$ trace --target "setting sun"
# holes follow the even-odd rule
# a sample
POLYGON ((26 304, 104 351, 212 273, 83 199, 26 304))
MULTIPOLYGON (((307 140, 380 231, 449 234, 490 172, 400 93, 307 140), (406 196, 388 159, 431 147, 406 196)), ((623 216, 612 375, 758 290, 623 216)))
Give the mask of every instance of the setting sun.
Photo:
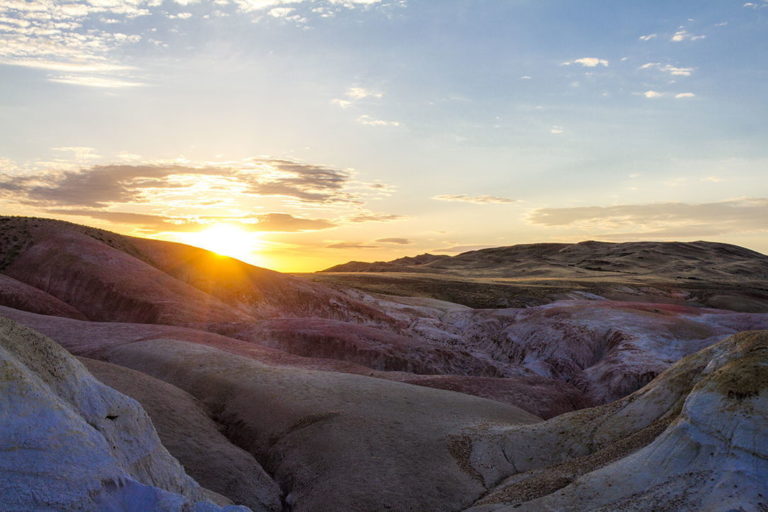
POLYGON ((260 247, 258 235, 233 225, 227 224, 217 224, 201 231, 187 234, 182 238, 185 243, 206 249, 221 255, 233 257, 248 262, 252 262, 256 252, 260 247))

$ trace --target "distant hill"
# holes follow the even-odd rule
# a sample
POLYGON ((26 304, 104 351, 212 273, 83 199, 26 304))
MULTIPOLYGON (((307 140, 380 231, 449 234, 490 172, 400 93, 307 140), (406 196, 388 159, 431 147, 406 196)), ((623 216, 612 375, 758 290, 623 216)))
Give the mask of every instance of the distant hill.
POLYGON ((383 262, 364 263, 355 261, 331 267, 323 272, 400 272, 441 273, 474 277, 507 278, 526 277, 577 278, 608 273, 642 276, 712 280, 717 279, 768 279, 768 256, 742 247, 721 243, 700 241, 687 243, 679 242, 637 242, 617 243, 587 241, 573 244, 555 243, 527 244, 471 251, 452 256, 425 254, 383 262))
POLYGON ((660 302, 713 307, 749 312, 768 312, 768 256, 739 246, 713 242, 638 242, 616 243, 586 241, 572 244, 558 243, 527 244, 470 251, 454 256, 428 254, 375 263, 352 262, 335 266, 312 275, 314 281, 352 287, 371 293, 426 297, 453 302, 476 308, 528 307, 546 304, 555 300, 581 298, 660 302))

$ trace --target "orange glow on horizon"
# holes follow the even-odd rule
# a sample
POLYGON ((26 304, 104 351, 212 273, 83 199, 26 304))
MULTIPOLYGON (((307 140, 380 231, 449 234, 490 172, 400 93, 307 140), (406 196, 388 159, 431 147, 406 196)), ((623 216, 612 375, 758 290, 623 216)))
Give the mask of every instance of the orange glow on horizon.
POLYGON ((216 224, 201 231, 180 234, 179 238, 184 243, 205 249, 221 255, 232 257, 256 265, 262 265, 257 252, 263 248, 263 244, 257 233, 251 232, 230 224, 216 224))

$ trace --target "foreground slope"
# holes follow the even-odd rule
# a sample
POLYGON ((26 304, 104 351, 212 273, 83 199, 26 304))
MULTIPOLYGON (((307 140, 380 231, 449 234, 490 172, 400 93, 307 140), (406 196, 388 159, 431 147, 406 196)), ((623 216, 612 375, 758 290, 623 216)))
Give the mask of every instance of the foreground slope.
POLYGON ((211 408, 217 421, 225 425, 227 435, 257 458, 283 489, 287 505, 295 512, 312 511, 364 510, 370 512, 391 510, 448 511, 469 504, 485 491, 474 472, 464 466, 461 431, 485 423, 508 425, 537 422, 537 418, 517 408, 462 394, 354 375, 272 367, 212 348, 171 340, 155 340, 114 347, 103 356, 110 362, 148 373, 188 392, 211 408))
POLYGON ((278 512, 282 510, 281 492, 278 486, 250 454, 229 442, 221 431, 221 426, 212 421, 205 406, 184 391, 137 371, 93 359, 81 358, 81 362, 97 379, 139 402, 149 415, 163 445, 183 466, 186 472, 202 486, 229 498, 236 503, 248 506, 255 512, 278 512))
POLYGON ((219 510, 246 511, 244 507, 219 507, 208 501, 209 494, 185 473, 181 466, 162 446, 147 415, 136 402, 97 381, 69 354, 53 342, 4 318, 0 318, 0 408, 3 420, 0 426, 0 483, 1 509, 7 511, 53 510, 60 511, 98 511, 109 510, 175 512, 214 512, 219 510))

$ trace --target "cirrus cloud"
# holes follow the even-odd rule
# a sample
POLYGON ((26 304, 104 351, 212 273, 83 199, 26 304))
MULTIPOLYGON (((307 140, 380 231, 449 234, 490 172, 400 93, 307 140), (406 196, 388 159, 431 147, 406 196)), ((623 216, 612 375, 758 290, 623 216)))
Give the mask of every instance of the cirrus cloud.
POLYGON ((432 199, 437 200, 444 201, 463 202, 475 204, 507 204, 516 202, 516 200, 504 197, 485 195, 448 194, 433 196, 432 199))
POLYGON ((46 209, 47 213, 59 216, 81 217, 105 221, 118 224, 128 224, 137 226, 140 231, 147 233, 153 233, 173 231, 178 232, 198 231, 213 224, 224 223, 237 226, 248 231, 259 232, 294 232, 315 231, 333 228, 337 224, 325 219, 303 218, 284 213, 269 213, 250 216, 214 216, 198 217, 170 216, 118 211, 79 209, 46 209))
POLYGON ((569 61, 565 61, 560 65, 567 66, 577 64, 583 67, 595 68, 600 66, 607 67, 609 66, 609 60, 593 57, 583 57, 569 61))
POLYGON ((689 203, 677 202, 559 208, 545 208, 534 210, 528 218, 531 223, 549 227, 560 227, 569 226, 604 231, 600 236, 622 236, 626 233, 611 233, 617 229, 630 229, 635 237, 639 235, 656 236, 696 236, 729 234, 738 232, 761 231, 768 230, 765 220, 768 216, 768 198, 746 198, 707 203, 689 203))

